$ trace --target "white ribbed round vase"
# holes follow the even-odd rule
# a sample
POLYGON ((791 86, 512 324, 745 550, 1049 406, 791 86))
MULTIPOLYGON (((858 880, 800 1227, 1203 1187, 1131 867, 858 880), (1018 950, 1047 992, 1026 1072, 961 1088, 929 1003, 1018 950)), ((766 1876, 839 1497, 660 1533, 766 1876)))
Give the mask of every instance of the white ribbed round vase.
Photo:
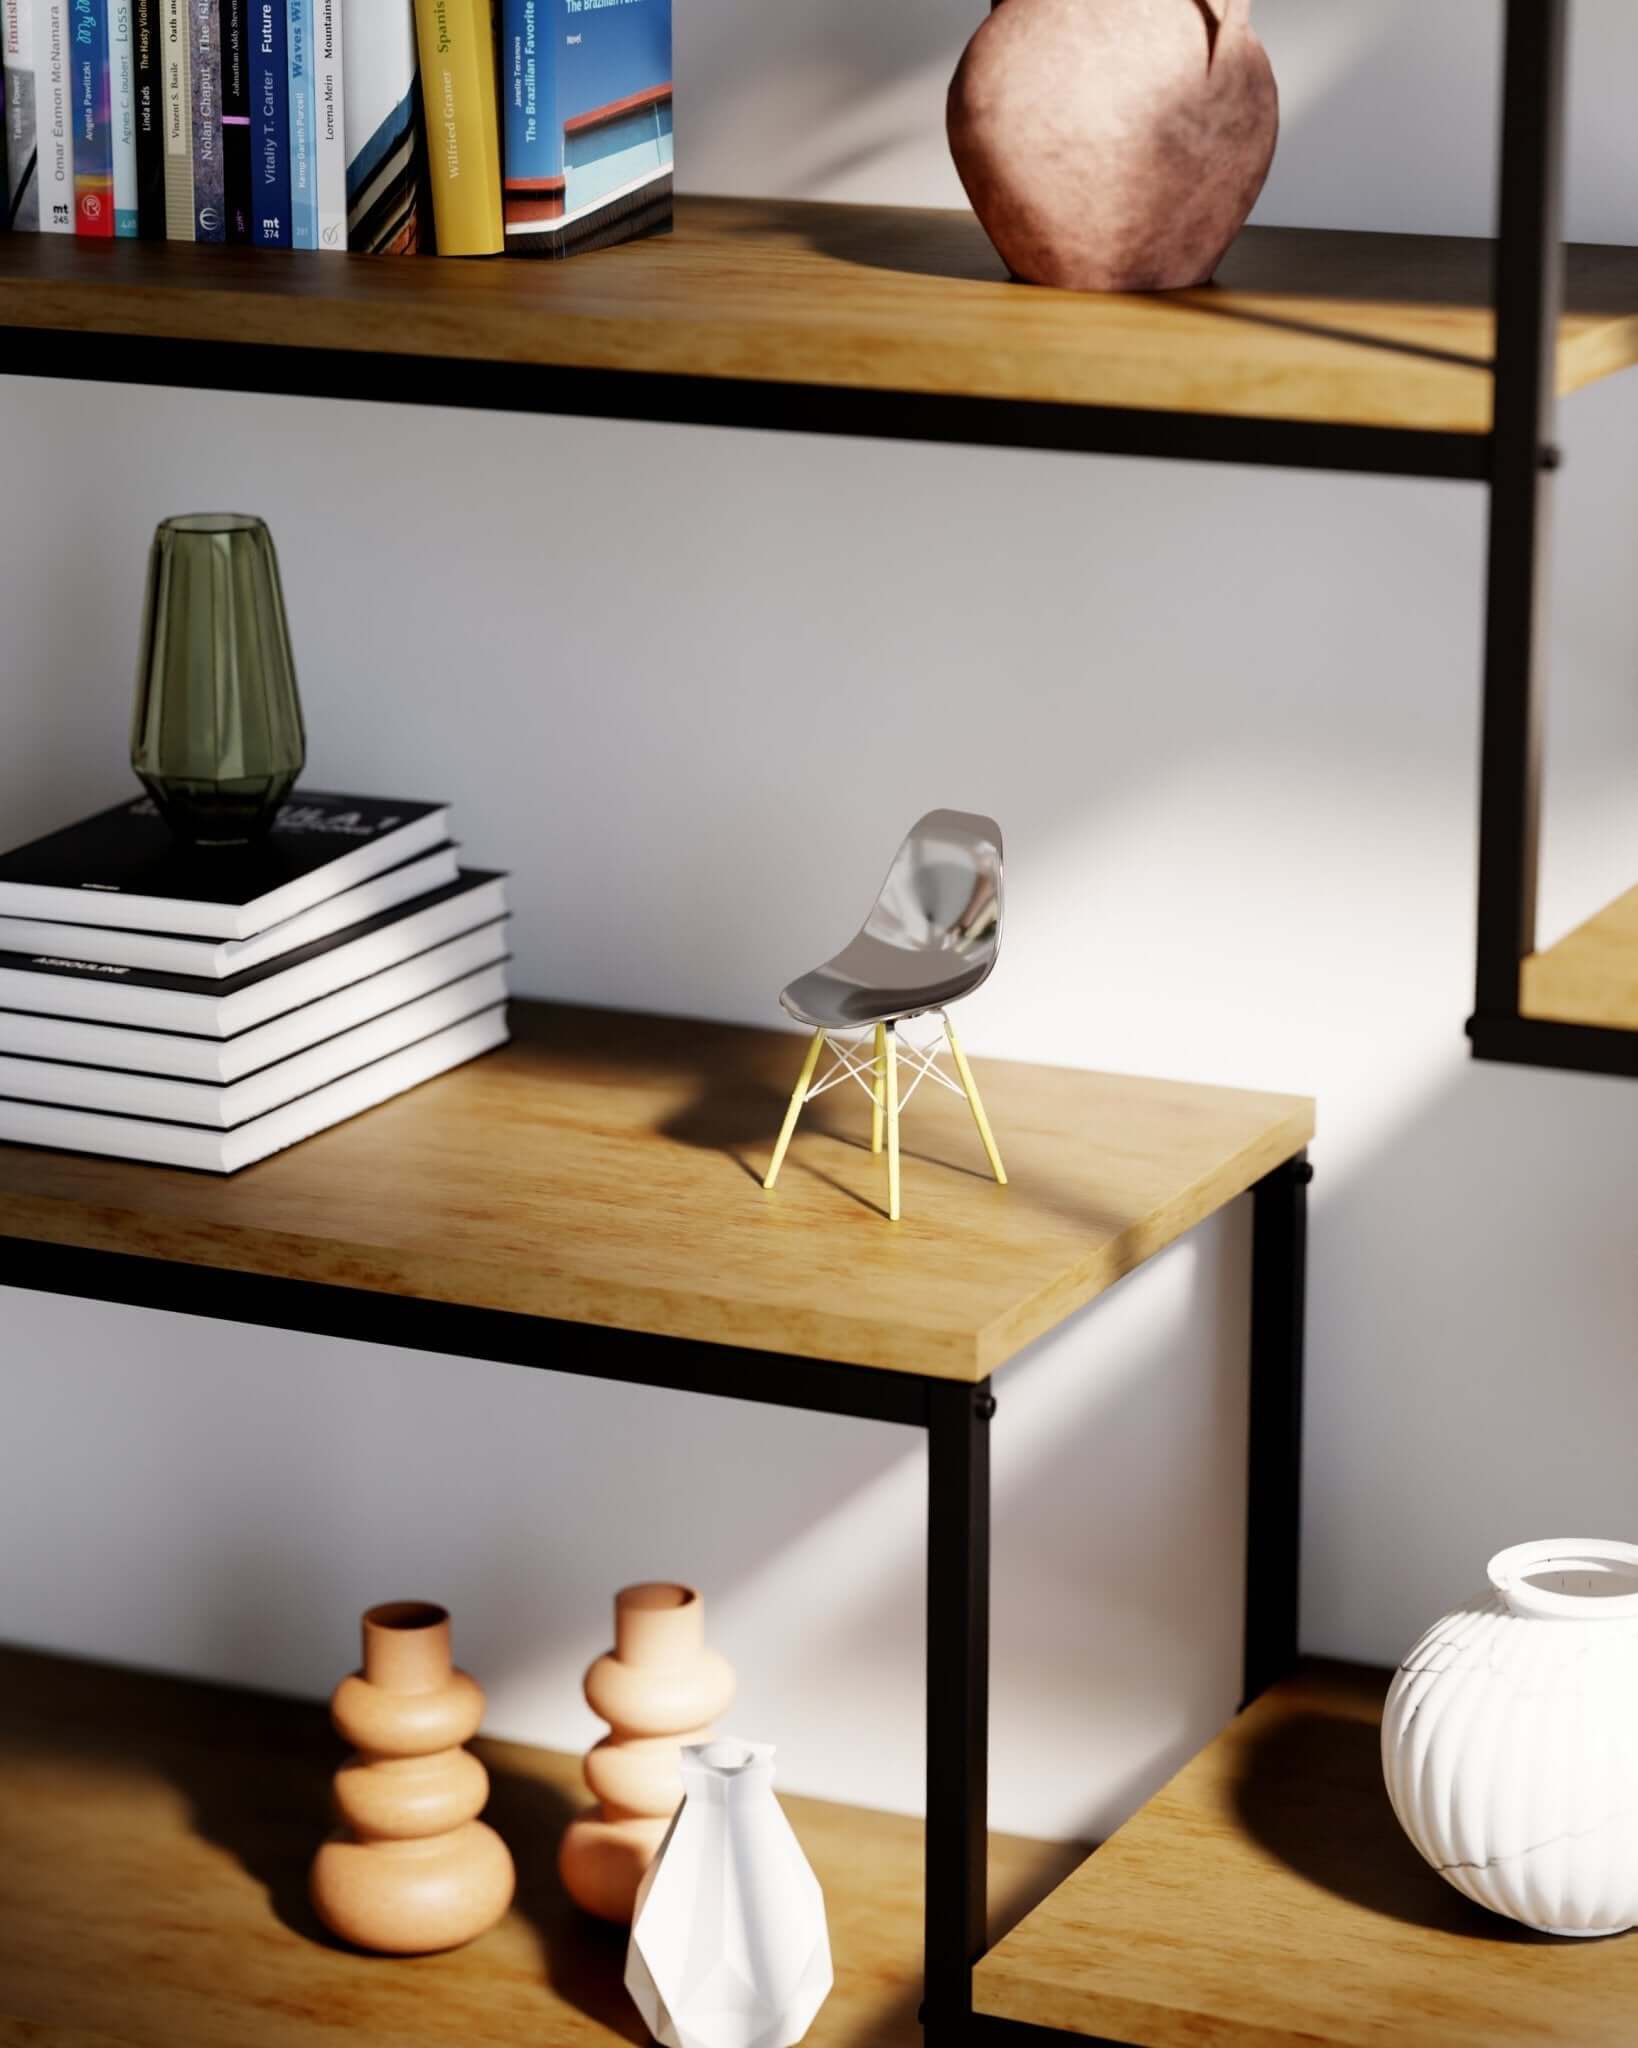
POLYGON ((1382 1722, 1382 1760, 1389 1798, 1399 1821, 1422 1856, 1457 1889, 1483 1906, 1541 1931, 1564 1936, 1606 1935, 1638 1926, 1638 1545, 1601 1540, 1564 1539, 1520 1545, 1497 1554, 1488 1567, 1492 1590, 1437 1622, 1418 1642, 1392 1681, 1382 1722))

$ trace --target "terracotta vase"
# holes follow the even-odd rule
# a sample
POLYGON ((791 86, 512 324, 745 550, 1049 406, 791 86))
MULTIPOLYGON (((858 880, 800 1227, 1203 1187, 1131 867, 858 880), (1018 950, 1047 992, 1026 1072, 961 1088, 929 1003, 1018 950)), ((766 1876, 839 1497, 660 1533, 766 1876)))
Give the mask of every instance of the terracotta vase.
POLYGON ((310 1893, 315 1909, 330 1931, 361 1947, 393 1954, 424 1953, 462 1945, 493 1925, 506 1911, 516 1886, 512 1858, 499 1836, 477 1818, 488 1798, 489 1780, 481 1763, 461 1746, 479 1730, 485 1695, 472 1678, 451 1665, 449 1614, 440 1606, 406 1602, 374 1607, 362 1616, 363 1669, 343 1679, 330 1701, 334 1725, 355 1750, 336 1774, 333 1793, 341 1826, 320 1849, 310 1872, 310 1893))
POLYGON ((1250 22, 1250 0, 1001 0, 970 41, 950 86, 946 121, 953 158, 978 218, 1013 275, 1024 281, 1086 291, 1153 291, 1205 284, 1243 225, 1266 179, 1278 136, 1278 96, 1272 68, 1250 22))
POLYGON ((705 1645, 703 1599, 696 1589, 668 1583, 645 1583, 622 1589, 615 1597, 615 1646, 591 1665, 584 1681, 586 1701, 612 1729, 585 1757, 585 1780, 600 1803, 570 1825, 561 1842, 559 1865, 565 1888, 583 1909, 618 1924, 630 1923, 640 1884, 684 1795, 680 1756, 683 1745, 703 1743, 735 1694, 734 1672, 722 1656, 705 1645))

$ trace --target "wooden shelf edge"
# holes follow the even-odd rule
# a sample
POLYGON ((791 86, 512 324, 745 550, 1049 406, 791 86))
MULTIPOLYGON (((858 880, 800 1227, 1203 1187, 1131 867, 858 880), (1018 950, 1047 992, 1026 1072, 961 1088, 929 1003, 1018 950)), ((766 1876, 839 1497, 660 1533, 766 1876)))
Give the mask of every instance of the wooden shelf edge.
MULTIPOLYGON (((1478 477, 1493 415, 1489 243, 1471 239, 1274 228, 1247 229, 1209 288, 1189 293, 1098 297, 1016 286, 967 212, 681 196, 676 233, 554 264, 296 256, 139 243, 74 248, 69 237, 0 238, 0 323, 26 373, 269 388, 542 411, 585 411, 884 435, 1478 477), (482 391, 461 391, 479 365, 491 373, 482 391)), ((1638 250, 1572 246, 1558 372, 1568 391, 1638 361, 1638 250)))
POLYGON ((1638 1031, 1638 888, 1633 888, 1551 946, 1526 959, 1521 970, 1521 1013, 1527 1020, 1621 1031, 1638 1031))

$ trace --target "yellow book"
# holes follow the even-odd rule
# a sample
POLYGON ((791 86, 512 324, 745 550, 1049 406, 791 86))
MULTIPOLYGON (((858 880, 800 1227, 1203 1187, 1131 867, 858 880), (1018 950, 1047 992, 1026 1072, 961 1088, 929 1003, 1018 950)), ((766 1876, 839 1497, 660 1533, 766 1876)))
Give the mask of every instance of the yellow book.
POLYGON ((451 256, 501 253, 504 243, 494 29, 490 0, 414 0, 437 252, 451 256))

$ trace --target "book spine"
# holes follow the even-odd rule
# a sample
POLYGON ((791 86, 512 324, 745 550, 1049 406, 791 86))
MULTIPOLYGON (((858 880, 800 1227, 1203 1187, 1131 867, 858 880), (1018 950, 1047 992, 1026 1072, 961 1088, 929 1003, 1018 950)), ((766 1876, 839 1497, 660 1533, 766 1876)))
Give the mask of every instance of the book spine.
POLYGON ((407 254, 416 252, 430 236, 426 141, 421 106, 413 0, 342 0, 346 57, 344 77, 344 133, 347 151, 348 244, 354 251, 407 254))
POLYGON ((144 239, 163 239, 165 233, 163 43, 160 0, 133 0, 133 57, 137 232, 144 239))
POLYGON ((322 250, 344 254, 347 248, 347 164, 344 125, 343 0, 316 0, 314 86, 316 137, 316 187, 317 245, 322 250))
POLYGON ((315 0, 287 0, 287 65, 289 85, 290 172, 292 246, 297 249, 317 248, 316 131, 313 79, 315 0))
POLYGON ((162 36, 165 225, 167 239, 194 240, 195 230, 189 65, 190 37, 187 0, 160 0, 162 36))
POLYGON ((112 238, 114 232, 113 183, 110 107, 110 65, 107 14, 100 0, 70 0, 71 58, 74 122, 75 234, 100 239, 112 238))
POLYGON ((416 0, 416 18, 426 110, 436 246, 440 255, 498 254, 504 245, 493 27, 488 0, 416 0))
POLYGON ((0 205, 5 224, 21 232, 39 228, 39 176, 35 162, 35 7, 32 0, 0 0, 0 61, 6 80, 6 182, 0 205))
POLYGON ((194 240, 220 244, 226 236, 225 195, 222 154, 221 96, 218 0, 186 0, 189 38, 190 136, 193 165, 194 240))
POLYGON ((34 0, 0 0, 0 66, 3 70, 5 103, 4 129, 6 180, 0 191, 0 223, 17 231, 35 231, 39 225, 35 127, 34 0))
POLYGON ((504 126, 503 223, 508 234, 562 218, 565 200, 563 137, 556 101, 553 24, 548 16, 552 0, 502 0, 502 51, 504 126))
POLYGON ((39 231, 72 235, 75 231, 73 110, 72 101, 72 32, 69 0, 35 0, 37 178, 39 182, 39 231))
POLYGON ((135 94, 133 0, 108 0, 111 146, 114 232, 119 238, 134 238, 138 232, 136 187, 135 94))
POLYGON ((252 246, 286 248, 291 246, 290 195, 290 152, 285 0, 252 0, 252 57, 250 73, 253 144, 251 234, 252 246))
POLYGON ((251 167, 250 74, 247 26, 248 0, 219 0, 218 28, 221 89, 221 147, 226 241, 243 245, 251 240, 251 167))

